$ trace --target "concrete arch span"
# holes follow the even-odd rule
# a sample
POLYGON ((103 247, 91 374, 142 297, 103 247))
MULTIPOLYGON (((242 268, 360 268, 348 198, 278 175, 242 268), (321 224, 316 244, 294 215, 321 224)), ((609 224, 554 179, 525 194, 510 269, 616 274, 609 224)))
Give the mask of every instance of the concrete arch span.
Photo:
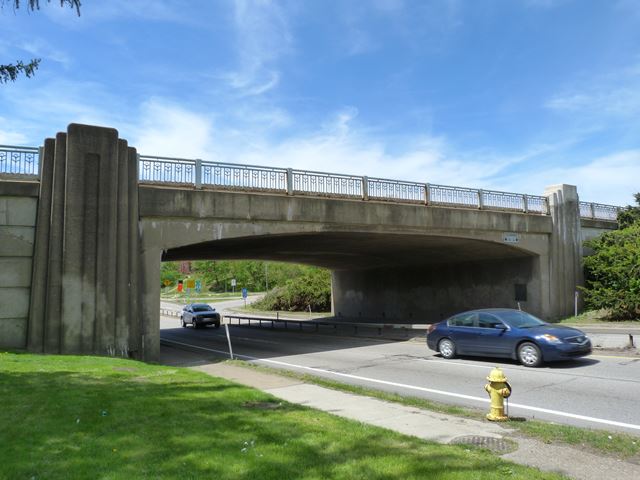
POLYGON ((164 261, 206 259, 255 259, 303 263, 332 269, 332 294, 334 315, 362 321, 389 321, 431 323, 459 311, 472 308, 495 307, 516 307, 519 299, 522 307, 541 315, 542 299, 539 278, 540 259, 539 254, 507 244, 473 238, 428 234, 395 234, 371 232, 322 231, 271 235, 254 235, 219 239, 171 248, 162 253, 164 261), (516 298, 516 288, 521 296, 516 298))
POLYGON ((429 234, 396 234, 369 232, 322 231, 271 235, 254 235, 214 240, 167 249, 163 252, 162 261, 201 259, 253 259, 301 263, 319 266, 334 270, 403 268, 522 258, 537 256, 537 253, 502 243, 471 238, 429 234))

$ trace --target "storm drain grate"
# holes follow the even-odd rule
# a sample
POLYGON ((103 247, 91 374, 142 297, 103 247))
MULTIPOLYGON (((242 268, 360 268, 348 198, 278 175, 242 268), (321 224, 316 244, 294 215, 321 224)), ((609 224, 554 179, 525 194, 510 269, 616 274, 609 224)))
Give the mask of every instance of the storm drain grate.
POLYGON ((471 436, 463 436, 454 438, 450 443, 453 444, 466 445, 470 445, 490 450, 497 453, 506 453, 514 451, 518 448, 517 443, 508 439, 491 437, 470 435, 471 436))

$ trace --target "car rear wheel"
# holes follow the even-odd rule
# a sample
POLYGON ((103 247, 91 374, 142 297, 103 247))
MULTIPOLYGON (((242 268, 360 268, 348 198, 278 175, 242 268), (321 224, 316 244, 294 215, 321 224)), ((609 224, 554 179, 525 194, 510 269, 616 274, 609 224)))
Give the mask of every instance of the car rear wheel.
POLYGON ((525 342, 520 345, 517 352, 519 361, 523 365, 527 367, 536 367, 542 365, 542 355, 539 347, 533 343, 529 342, 525 342))
POLYGON ((438 349, 443 358, 448 359, 454 358, 456 353, 455 348, 455 343, 451 340, 447 338, 440 341, 438 345, 438 349))

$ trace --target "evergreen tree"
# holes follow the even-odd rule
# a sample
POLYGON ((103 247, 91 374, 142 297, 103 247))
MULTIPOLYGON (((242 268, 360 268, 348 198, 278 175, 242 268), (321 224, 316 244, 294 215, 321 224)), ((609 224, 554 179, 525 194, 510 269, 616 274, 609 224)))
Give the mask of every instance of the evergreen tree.
MULTIPOLYGON (((16 80, 20 74, 24 74, 28 78, 32 77, 37 69, 41 61, 39 58, 35 58, 26 63, 18 59, 15 63, 5 64, 0 64, 0 83, 5 83, 16 80)), ((76 10, 79 17, 81 4, 80 0, 59 0, 61 7, 68 6, 76 10)), ((0 9, 4 10, 6 4, 10 2, 15 10, 19 9, 22 4, 20 0, 0 0, 0 9)), ((26 0, 26 8, 31 11, 35 11, 40 9, 40 0, 26 0)), ((46 0, 48 4, 52 0, 46 0)))

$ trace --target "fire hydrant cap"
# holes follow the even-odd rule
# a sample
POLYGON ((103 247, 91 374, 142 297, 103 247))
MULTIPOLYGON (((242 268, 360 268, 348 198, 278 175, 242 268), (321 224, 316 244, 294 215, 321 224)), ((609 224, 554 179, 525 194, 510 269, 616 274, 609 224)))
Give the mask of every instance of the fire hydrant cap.
POLYGON ((487 379, 490 382, 506 382, 507 380, 506 376, 504 374, 500 368, 496 367, 491 372, 487 379))

